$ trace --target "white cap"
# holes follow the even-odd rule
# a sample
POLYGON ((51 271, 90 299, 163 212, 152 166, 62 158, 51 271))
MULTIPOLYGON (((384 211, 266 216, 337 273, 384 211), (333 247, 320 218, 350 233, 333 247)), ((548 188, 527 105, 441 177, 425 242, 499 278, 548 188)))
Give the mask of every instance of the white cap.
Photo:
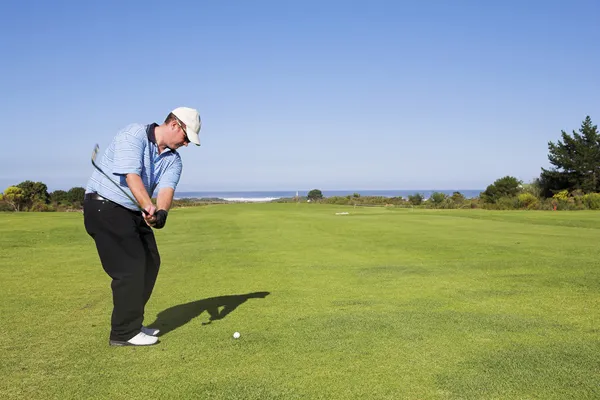
POLYGON ((172 111, 172 114, 176 116, 179 120, 185 124, 186 128, 186 132, 188 137, 191 142, 199 146, 200 146, 199 133, 201 126, 201 121, 200 116, 197 110, 191 108, 183 107, 179 107, 172 111))

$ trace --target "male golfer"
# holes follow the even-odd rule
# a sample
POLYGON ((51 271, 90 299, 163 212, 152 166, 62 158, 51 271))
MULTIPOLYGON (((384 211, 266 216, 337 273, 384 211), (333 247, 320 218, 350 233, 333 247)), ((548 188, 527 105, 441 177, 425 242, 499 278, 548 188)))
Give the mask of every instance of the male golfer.
POLYGON ((108 176, 113 177, 112 182, 95 169, 87 184, 84 205, 84 223, 87 233, 94 239, 103 269, 112 279, 113 308, 109 344, 116 346, 137 346, 152 345, 158 342, 158 329, 150 329, 143 326, 144 310, 154 288, 160 265, 160 257, 152 228, 161 230, 165 225, 182 169, 182 161, 176 149, 189 143, 200 145, 199 136, 201 121, 199 114, 195 109, 180 107, 172 111, 161 125, 155 123, 147 125, 132 124, 117 133, 98 165, 108 176), (148 214, 144 215, 139 209, 116 185, 120 186, 135 199, 148 214), (156 206, 152 203, 151 196, 157 191, 156 206))

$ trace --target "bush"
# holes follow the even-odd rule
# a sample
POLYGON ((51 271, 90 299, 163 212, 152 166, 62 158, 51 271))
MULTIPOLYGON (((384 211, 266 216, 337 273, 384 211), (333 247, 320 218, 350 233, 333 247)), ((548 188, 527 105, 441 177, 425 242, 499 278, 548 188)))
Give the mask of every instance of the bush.
POLYGON ((5 189, 4 193, 0 194, 0 200, 6 204, 12 207, 14 211, 19 211, 25 208, 26 204, 26 200, 25 195, 23 189, 13 186, 11 186, 5 189))
POLYGON ((517 209, 519 206, 519 202, 517 197, 501 197, 497 202, 498 209, 504 210, 508 210, 517 209))
POLYGON ((418 193, 416 193, 416 194, 408 196, 408 200, 412 205, 417 206, 422 204, 424 197, 422 194, 418 193))
POLYGON ((31 207, 30 206, 29 211, 36 212, 51 212, 56 211, 55 207, 49 204, 46 204, 42 202, 38 201, 38 202, 33 203, 31 207))
POLYGON ((403 196, 395 196, 397 197, 393 197, 386 199, 386 204, 399 205, 405 205, 406 203, 406 201, 401 197, 403 196))
POLYGON ((477 198, 473 198, 467 201, 463 207, 464 208, 476 209, 481 208, 481 206, 483 202, 478 196, 477 198))
POLYGON ((461 207, 465 204, 466 200, 465 196, 462 193, 458 192, 454 192, 451 197, 451 198, 453 202, 456 206, 458 208, 463 208, 461 207))
POLYGON ((583 203, 584 204, 586 208, 593 210, 599 210, 600 208, 600 193, 591 193, 587 194, 582 197, 583 203))
POLYGON ((50 193, 50 201, 54 203, 64 203, 68 202, 68 194, 66 191, 62 190, 54 190, 56 191, 50 193))
POLYGON ((430 198, 429 197, 429 202, 435 207, 437 207, 441 205, 447 197, 447 195, 443 193, 439 192, 433 192, 430 198))
POLYGON ((539 199, 529 192, 525 192, 518 195, 518 203, 520 208, 531 209, 537 209, 539 204, 539 199))
POLYGON ((589 208, 584 204, 584 200, 583 198, 584 194, 582 190, 578 189, 571 192, 571 198, 572 196, 574 202, 577 209, 582 210, 589 208))
POLYGON ((568 190, 563 190, 554 194, 552 198, 557 200, 560 201, 567 201, 568 197, 569 197, 568 192, 568 190))
POLYGON ((568 198, 564 200, 562 199, 555 200, 556 208, 558 210, 562 210, 560 211, 567 210, 575 210, 579 209, 575 203, 575 201, 572 197, 568 197, 568 198))
POLYGON ((323 195, 321 190, 317 189, 313 189, 308 192, 307 197, 309 200, 314 201, 323 199, 324 196, 323 195))
POLYGON ((515 197, 521 192, 522 188, 522 182, 516 178, 511 176, 506 176, 496 180, 493 184, 488 186, 484 192, 481 195, 482 200, 486 203, 497 203, 502 198, 508 198, 515 197))
POLYGON ((517 197, 510 197, 504 196, 506 197, 501 197, 497 199, 495 203, 483 202, 482 206, 486 209, 505 210, 511 210, 519 208, 519 201, 517 197))
POLYGON ((453 209, 461 207, 459 206, 461 205, 457 205, 453 199, 449 197, 446 197, 438 206, 439 208, 444 209, 453 209))
POLYGON ((546 198, 542 198, 544 199, 540 200, 538 207, 539 210, 553 210, 555 201, 552 199, 546 198))
POLYGON ((344 205, 348 205, 352 203, 350 203, 350 199, 349 197, 341 196, 330 196, 332 197, 325 198, 323 201, 328 204, 344 205))
POLYGON ((9 203, 4 201, 0 201, 0 212, 12 212, 16 211, 14 207, 10 204, 9 203))
POLYGON ((66 195, 69 202, 74 205, 80 205, 84 203, 85 188, 81 187, 73 187, 68 191, 66 195))

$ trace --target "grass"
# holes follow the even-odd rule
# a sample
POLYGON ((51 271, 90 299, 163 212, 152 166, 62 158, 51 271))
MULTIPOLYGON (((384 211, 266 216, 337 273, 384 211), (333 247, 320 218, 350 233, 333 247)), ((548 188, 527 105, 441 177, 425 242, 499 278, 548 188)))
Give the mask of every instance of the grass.
POLYGON ((172 210, 166 228, 156 232, 163 263, 155 291, 146 311, 146 323, 164 330, 160 345, 144 348, 111 348, 107 344, 111 308, 109 280, 101 269, 93 241, 85 232, 80 213, 0 213, 0 334, 0 397, 7 399, 201 398, 222 399, 564 399, 594 399, 600 396, 600 212, 564 212, 384 209, 302 204, 234 204, 172 210), (239 340, 231 338, 234 331, 242 333, 239 340), (334 215, 345 210, 349 215, 334 215))

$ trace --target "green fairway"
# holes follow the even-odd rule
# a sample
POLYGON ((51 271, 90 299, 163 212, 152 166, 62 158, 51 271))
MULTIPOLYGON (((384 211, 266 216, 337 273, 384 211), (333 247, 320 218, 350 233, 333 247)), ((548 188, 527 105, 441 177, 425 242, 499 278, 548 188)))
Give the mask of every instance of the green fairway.
POLYGON ((0 398, 13 399, 368 399, 600 399, 600 211, 559 212, 358 208, 312 204, 270 204, 215 205, 171 210, 166 228, 156 232, 163 265, 144 322, 165 332, 158 345, 145 348, 107 346, 112 305, 109 279, 101 268, 93 241, 85 232, 81 213, 0 213, 0 311, 1 318, 0 398), (242 333, 238 340, 231 338, 235 331, 242 333))

